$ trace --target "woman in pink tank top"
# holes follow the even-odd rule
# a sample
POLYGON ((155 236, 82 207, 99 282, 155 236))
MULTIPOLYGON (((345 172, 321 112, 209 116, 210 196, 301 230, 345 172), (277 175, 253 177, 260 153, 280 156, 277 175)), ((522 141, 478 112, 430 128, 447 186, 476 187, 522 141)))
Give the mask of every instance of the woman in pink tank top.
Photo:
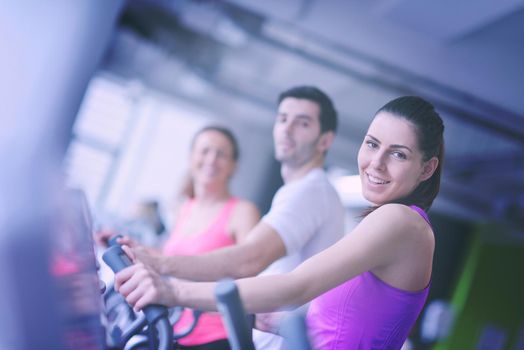
MULTIPOLYGON (((232 245, 242 240, 259 219, 259 213, 254 204, 231 196, 229 189, 229 182, 235 170, 239 152, 236 140, 229 130, 221 127, 209 126, 196 133, 191 146, 190 163, 190 182, 185 188, 187 199, 181 206, 176 217, 175 225, 162 251, 165 255, 194 255, 204 253, 227 246, 232 245)), ((189 335, 179 340, 179 347, 183 349, 229 349, 226 332, 219 314, 212 311, 201 315, 195 328, 189 335)), ((184 310, 181 318, 174 327, 175 331, 179 332, 187 327, 192 321, 192 313, 188 310, 184 310)))
MULTIPOLYGON (((195 207, 198 203, 198 199, 192 198, 186 201, 181 208, 178 219, 169 239, 164 246, 163 253, 167 255, 194 255, 211 251, 227 246, 235 244, 236 239, 230 231, 231 217, 239 202, 238 198, 230 197, 220 209, 217 215, 208 220, 209 224, 203 229, 191 234, 187 233, 184 229, 190 219, 198 217, 198 213, 195 213, 195 207)), ((209 312, 201 315, 195 328, 189 335, 179 340, 180 348, 185 349, 228 349, 227 335, 219 313, 209 312)), ((193 320, 193 316, 191 310, 185 309, 179 320, 174 326, 174 332, 180 333, 189 327, 193 320)))
MULTIPOLYGON (((188 181, 184 186, 182 195, 184 199, 175 217, 175 224, 160 253, 167 255, 194 255, 208 252, 241 242, 260 219, 259 211, 253 203, 231 196, 229 188, 229 182, 235 170, 239 152, 236 139, 230 130, 219 126, 207 126, 196 133, 191 144, 188 181)), ((230 349, 225 329, 218 313, 210 312, 201 315, 194 330, 187 336, 179 339, 177 345, 179 349, 210 350, 230 349)), ((192 312, 186 309, 174 327, 175 332, 179 332, 187 327, 192 321, 192 312)), ((136 247, 137 243, 126 237, 120 242, 136 247)), ((144 248, 151 253, 159 254, 149 249, 144 248)))
MULTIPOLYGON (((339 241, 324 251, 312 257, 287 274, 242 279, 237 282, 247 312, 268 312, 287 305, 300 305, 312 300, 307 317, 309 332, 316 349, 330 350, 365 349, 400 349, 423 308, 430 286, 434 248, 434 233, 425 212, 430 208, 439 191, 441 170, 444 152, 443 121, 430 103, 419 97, 407 96, 391 100, 376 113, 358 152, 358 164, 363 196, 375 205, 367 211, 359 224, 339 241)), ((132 289, 139 290, 132 281, 126 286, 134 273, 147 273, 154 279, 157 293, 154 297, 139 292, 134 306, 140 308, 149 303, 160 303, 168 305, 182 305, 207 309, 215 309, 212 285, 192 282, 184 282, 174 279, 162 280, 143 267, 122 272, 117 278, 127 296, 132 289)))

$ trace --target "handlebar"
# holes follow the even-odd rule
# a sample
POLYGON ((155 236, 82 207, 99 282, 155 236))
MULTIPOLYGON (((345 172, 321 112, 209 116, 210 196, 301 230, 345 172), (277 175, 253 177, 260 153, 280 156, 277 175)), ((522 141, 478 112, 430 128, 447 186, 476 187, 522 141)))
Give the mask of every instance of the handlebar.
POLYGON ((280 332, 285 340, 286 348, 290 349, 303 350, 311 350, 312 348, 308 338, 307 329, 305 321, 303 316, 297 313, 293 313, 290 315, 281 322, 280 328, 280 332))
POLYGON ((255 350, 255 348, 252 340, 251 331, 248 326, 246 315, 235 283, 229 279, 218 283, 215 289, 215 297, 217 301, 217 307, 221 314, 225 324, 232 350, 255 350))
MULTIPOLYGON (((158 350, 168 350, 172 349, 173 339, 173 335, 172 328, 169 321, 167 307, 160 305, 147 305, 143 311, 150 327, 155 328, 158 335, 158 350)), ((116 273, 133 264, 131 261, 122 249, 121 246, 116 243, 116 237, 112 245, 110 241, 110 246, 103 255, 102 258, 107 265, 116 273)))

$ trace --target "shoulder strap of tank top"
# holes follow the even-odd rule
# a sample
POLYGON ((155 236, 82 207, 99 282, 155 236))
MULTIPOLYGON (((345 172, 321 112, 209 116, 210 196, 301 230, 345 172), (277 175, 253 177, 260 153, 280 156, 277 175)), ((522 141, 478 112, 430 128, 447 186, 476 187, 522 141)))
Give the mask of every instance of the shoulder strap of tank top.
POLYGON ((193 206, 195 202, 195 198, 190 198, 183 203, 177 215, 175 225, 173 230, 172 233, 178 234, 180 226, 186 221, 193 206))
POLYGON ((432 226, 428 216, 426 212, 421 208, 415 205, 410 205, 410 208, 417 212, 420 216, 421 215, 424 220, 431 226, 432 226))
POLYGON ((226 203, 223 208, 220 212, 218 218, 213 225, 215 227, 223 227, 225 228, 230 219, 230 218, 235 207, 239 200, 237 197, 231 197, 226 203))

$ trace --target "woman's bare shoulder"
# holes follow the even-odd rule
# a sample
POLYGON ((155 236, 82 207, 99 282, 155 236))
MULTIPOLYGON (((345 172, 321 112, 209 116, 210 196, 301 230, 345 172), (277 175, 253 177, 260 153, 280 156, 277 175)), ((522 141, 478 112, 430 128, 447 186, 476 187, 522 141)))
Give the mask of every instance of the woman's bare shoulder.
POLYGON ((242 241, 251 230, 255 226, 256 226, 260 219, 260 213, 256 205, 252 202, 243 199, 239 199, 232 213, 229 227, 237 242, 242 241))
POLYGON ((260 217, 260 212, 256 204, 248 200, 239 198, 235 208, 235 213, 239 215, 246 215, 260 217))
POLYGON ((408 206, 402 204, 390 203, 381 206, 364 218, 362 224, 379 227, 396 235, 407 235, 416 234, 421 231, 425 231, 430 227, 420 214, 408 206))

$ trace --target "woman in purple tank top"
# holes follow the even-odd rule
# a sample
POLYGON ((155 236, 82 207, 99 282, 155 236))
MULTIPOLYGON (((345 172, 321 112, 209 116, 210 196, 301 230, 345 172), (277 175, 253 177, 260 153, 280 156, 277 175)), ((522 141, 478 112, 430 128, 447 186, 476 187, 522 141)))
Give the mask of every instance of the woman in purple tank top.
MULTIPOLYGON (((287 306, 301 305, 311 301, 307 318, 310 335, 316 349, 400 349, 425 304, 430 285, 434 247, 434 234, 425 212, 429 209, 439 190, 444 150, 443 134, 444 126, 441 118, 430 103, 419 97, 407 96, 392 100, 378 111, 369 128, 358 153, 358 164, 364 197, 374 204, 354 230, 328 249, 312 257, 288 274, 250 278, 237 281, 244 305, 248 312, 268 312, 287 306)), ((216 309, 213 294, 214 284, 186 282, 173 279, 161 279, 143 266, 121 271, 117 278, 120 292, 126 296, 133 295, 128 299, 137 309, 151 303, 186 306, 204 309, 216 309), (138 272, 149 277, 146 285, 153 285, 154 292, 141 292, 140 281, 132 277, 138 272)))

